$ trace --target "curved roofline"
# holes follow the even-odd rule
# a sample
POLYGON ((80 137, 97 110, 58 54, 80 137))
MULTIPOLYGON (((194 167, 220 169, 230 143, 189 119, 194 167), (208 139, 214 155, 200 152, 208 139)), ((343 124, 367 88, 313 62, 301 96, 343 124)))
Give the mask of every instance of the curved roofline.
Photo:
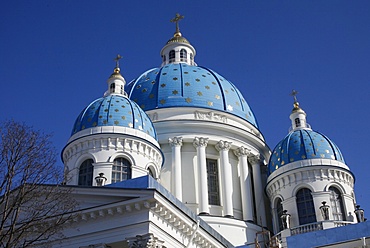
MULTIPOLYGON (((120 135, 124 136, 133 137, 140 140, 147 142, 154 146, 159 152, 162 156, 162 162, 161 166, 162 168, 165 161, 165 157, 163 151, 157 145, 152 142, 148 140, 134 135, 118 133, 110 132, 106 132, 108 133, 96 133, 83 136, 77 138, 72 140, 73 141, 68 141, 68 142, 64 147, 61 152, 61 159, 64 165, 64 163, 63 154, 66 148, 72 143, 78 140, 88 137, 99 135, 112 134, 116 135, 120 135)), ((159 143, 158 144, 159 146, 159 143)))
POLYGON ((305 135, 300 135, 299 139, 300 139, 300 145, 308 143, 303 140, 307 136, 310 140, 310 146, 312 146, 315 155, 318 148, 317 147, 317 142, 314 142, 311 132, 318 134, 325 139, 327 144, 330 148, 333 153, 334 158, 325 158, 341 162, 345 164, 344 158, 338 146, 334 142, 321 132, 316 131, 309 128, 302 128, 300 129, 292 130, 276 145, 272 151, 272 155, 270 157, 268 164, 268 175, 270 175, 282 167, 295 162, 305 160, 314 159, 316 158, 309 158, 309 155, 307 149, 303 149, 302 151, 304 154, 305 158, 304 158, 290 162, 295 157, 291 157, 291 152, 288 152, 289 146, 290 148, 291 137, 295 132, 300 132, 300 134, 305 133, 305 135), (281 160, 283 155, 287 156, 287 163, 278 165, 278 169, 271 170, 272 166, 271 163, 275 160, 274 156, 275 152, 278 152, 278 157, 281 160), (277 150, 279 146, 283 149, 281 149, 277 150), (284 152, 281 151, 285 149, 288 149, 284 152), (286 142, 286 144, 283 143, 286 142))
MULTIPOLYGON (((258 122, 253 110, 245 99, 243 95, 237 87, 230 81, 221 75, 212 70, 208 68, 203 66, 191 65, 184 63, 186 67, 193 68, 198 68, 203 70, 211 75, 212 79, 216 81, 218 89, 217 89, 222 96, 222 102, 217 103, 221 106, 213 107, 208 107, 203 104, 187 106, 182 105, 180 106, 159 106, 158 92, 157 88, 154 89, 157 91, 154 95, 154 100, 148 104, 147 109, 144 106, 144 111, 148 111, 161 108, 180 107, 195 107, 207 109, 223 111, 223 112, 231 114, 245 120, 250 123, 254 126, 258 128, 258 122), (237 96, 240 103, 237 108, 230 102, 225 102, 230 100, 230 96, 228 100, 223 90, 225 86, 220 82, 220 77, 235 91, 231 94, 235 94, 237 96), (227 104, 231 105, 235 110, 228 110, 227 104)), ((146 71, 136 78, 130 81, 127 85, 129 90, 128 92, 128 96, 131 100, 132 98, 139 99, 138 94, 139 94, 138 89, 134 89, 139 84, 145 83, 144 78, 150 73, 154 74, 153 70, 157 74, 154 78, 154 75, 149 75, 152 80, 159 82, 162 80, 168 80, 166 79, 162 79, 162 70, 167 67, 176 64, 168 64, 160 67, 155 67, 146 71)), ((178 63, 180 72, 179 75, 180 76, 179 81, 183 83, 184 79, 183 67, 182 63, 178 63)), ((185 98, 184 94, 184 86, 181 84, 177 90, 180 91, 181 89, 181 96, 185 98)), ((137 103, 146 105, 145 102, 139 102, 137 103)), ((160 87, 159 85, 154 86, 155 87, 160 87)))

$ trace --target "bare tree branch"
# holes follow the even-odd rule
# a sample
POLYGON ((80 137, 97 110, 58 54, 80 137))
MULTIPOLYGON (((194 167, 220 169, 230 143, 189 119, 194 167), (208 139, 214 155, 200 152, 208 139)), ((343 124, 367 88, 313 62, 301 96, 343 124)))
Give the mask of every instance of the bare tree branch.
POLYGON ((39 131, 35 131, 30 127, 24 124, 13 121, 8 121, 0 125, 0 132, 1 136, 0 145, 0 247, 25 247, 32 246, 40 242, 49 241, 53 237, 60 236, 62 231, 65 226, 73 217, 76 207, 76 203, 70 196, 70 188, 61 186, 63 178, 63 168, 56 166, 56 158, 57 154, 50 141, 50 135, 46 135, 39 131))

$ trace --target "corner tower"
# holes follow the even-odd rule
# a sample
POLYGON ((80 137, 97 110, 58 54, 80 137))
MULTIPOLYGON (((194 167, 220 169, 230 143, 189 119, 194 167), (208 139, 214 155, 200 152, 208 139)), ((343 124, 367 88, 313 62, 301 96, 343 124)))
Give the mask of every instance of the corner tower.
POLYGON ((107 81, 108 88, 103 97, 96 99, 83 109, 77 118, 73 127, 70 139, 62 152, 62 160, 65 166, 65 180, 67 185, 96 186, 101 186, 149 174, 158 179, 163 160, 162 153, 159 146, 155 129, 150 119, 139 106, 128 98, 124 88, 126 83, 120 72, 119 63, 121 56, 118 55, 116 59, 116 66, 113 72, 107 81))
POLYGON ((306 113, 300 107, 296 97, 297 92, 293 90, 294 101, 293 108, 290 117, 292 123, 291 130, 287 136, 282 140, 278 144, 274 149, 269 162, 268 168, 269 176, 267 180, 266 192, 270 200, 271 208, 273 216, 273 226, 275 234, 286 228, 281 218, 285 209, 291 218, 290 225, 290 233, 295 234, 306 232, 308 227, 311 231, 344 225, 357 222, 354 212, 355 208, 354 183, 354 177, 349 168, 345 163, 344 159, 338 147, 326 136, 316 131, 313 131, 306 121, 306 113), (329 212, 324 217, 323 209, 329 207, 329 212))

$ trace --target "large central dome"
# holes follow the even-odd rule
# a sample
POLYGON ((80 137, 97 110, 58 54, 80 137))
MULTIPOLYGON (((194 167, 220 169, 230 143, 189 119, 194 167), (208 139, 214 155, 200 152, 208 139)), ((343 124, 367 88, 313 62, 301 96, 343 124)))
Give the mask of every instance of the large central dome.
POLYGON ((161 108, 182 107, 197 107, 223 111, 241 117, 257 127, 257 122, 251 109, 238 89, 229 81, 215 72, 207 68, 183 63, 172 63, 159 68, 151 69, 140 76, 135 80, 128 84, 129 97, 137 103, 145 111, 161 108))

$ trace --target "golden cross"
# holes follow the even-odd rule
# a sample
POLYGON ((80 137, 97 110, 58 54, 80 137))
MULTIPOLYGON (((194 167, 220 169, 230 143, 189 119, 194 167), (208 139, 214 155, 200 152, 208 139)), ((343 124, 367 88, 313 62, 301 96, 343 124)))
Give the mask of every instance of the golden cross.
POLYGON ((119 68, 119 60, 122 59, 122 56, 118 54, 116 58, 113 60, 116 61, 116 68, 119 68))
POLYGON ((174 23, 176 23, 176 33, 179 33, 180 32, 178 23, 180 23, 178 22, 184 18, 184 16, 183 16, 178 13, 177 13, 175 17, 176 18, 171 19, 170 21, 174 23))
POLYGON ((293 96, 294 100, 294 102, 297 102, 297 97, 296 96, 299 92, 295 90, 292 90, 291 94, 289 95, 293 96))

